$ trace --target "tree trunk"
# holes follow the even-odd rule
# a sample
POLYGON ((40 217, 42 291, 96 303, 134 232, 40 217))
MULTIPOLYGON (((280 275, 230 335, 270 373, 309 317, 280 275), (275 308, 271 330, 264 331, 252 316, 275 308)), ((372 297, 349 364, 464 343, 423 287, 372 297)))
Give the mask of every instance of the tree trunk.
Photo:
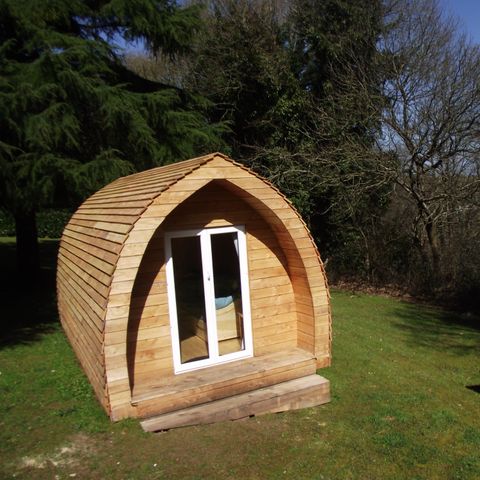
POLYGON ((432 263, 432 267, 434 278, 437 284, 441 279, 441 268, 440 249, 438 235, 437 230, 435 224, 431 221, 427 221, 425 225, 428 241, 431 253, 432 263))
POLYGON ((16 242, 17 252, 17 269, 23 280, 29 283, 36 279, 40 269, 39 258, 38 237, 35 210, 28 210, 15 213, 16 242))

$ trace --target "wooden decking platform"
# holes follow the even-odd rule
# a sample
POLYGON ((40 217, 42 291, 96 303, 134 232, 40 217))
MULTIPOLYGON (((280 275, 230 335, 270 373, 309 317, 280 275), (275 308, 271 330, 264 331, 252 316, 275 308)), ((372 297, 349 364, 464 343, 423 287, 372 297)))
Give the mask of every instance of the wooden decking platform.
POLYGON ((185 426, 211 423, 228 420, 234 420, 250 416, 316 406, 330 401, 329 381, 318 375, 311 375, 295 379, 271 386, 208 403, 153 417, 142 421, 141 425, 144 430, 152 432, 185 426))
MULTIPOLYGON (((314 375, 316 371, 315 359, 312 354, 298 348, 272 353, 257 357, 251 358, 181 374, 163 379, 154 379, 149 383, 143 383, 141 388, 135 388, 132 397, 132 404, 136 409, 137 417, 142 418, 165 414, 172 412, 176 414, 182 410, 197 406, 201 409, 218 400, 225 399, 297 379, 314 375)), ((250 416, 256 412, 245 414, 250 416)), ((281 394, 277 392, 273 396, 281 394)))

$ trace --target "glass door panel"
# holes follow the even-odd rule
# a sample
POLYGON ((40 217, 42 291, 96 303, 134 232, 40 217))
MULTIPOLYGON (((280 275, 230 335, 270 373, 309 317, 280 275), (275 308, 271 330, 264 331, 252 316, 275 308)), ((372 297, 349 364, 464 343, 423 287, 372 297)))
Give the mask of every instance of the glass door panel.
POLYGON ((215 316, 219 356, 245 350, 244 340, 241 285, 239 257, 239 245, 237 232, 231 232, 211 235, 211 246, 213 270, 215 306, 215 316))
POLYGON ((166 233, 166 247, 168 296, 171 325, 173 358, 176 373, 243 358, 253 355, 253 344, 250 312, 245 227, 237 226, 166 233))
POLYGON ((188 237, 171 238, 171 251, 172 255, 177 316, 178 332, 181 364, 209 358, 207 327, 204 291, 203 272, 200 237, 195 235, 188 237))

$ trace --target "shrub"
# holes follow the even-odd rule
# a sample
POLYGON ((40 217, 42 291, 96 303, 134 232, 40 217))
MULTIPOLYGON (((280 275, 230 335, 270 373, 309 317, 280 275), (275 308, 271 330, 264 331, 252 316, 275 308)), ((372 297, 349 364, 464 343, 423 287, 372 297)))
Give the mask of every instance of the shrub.
POLYGON ((59 210, 51 209, 40 211, 37 215, 37 225, 39 237, 46 238, 60 238, 65 227, 71 217, 73 212, 63 209, 59 210))
POLYGON ((15 224, 14 220, 12 216, 6 212, 2 210, 0 210, 0 236, 8 237, 15 236, 15 224))
MULTIPOLYGON (((63 231, 72 214, 71 211, 64 209, 47 209, 37 213, 37 222, 38 236, 42 238, 60 238, 63 231)), ((0 236, 15 236, 15 222, 13 217, 10 213, 0 210, 0 236)))

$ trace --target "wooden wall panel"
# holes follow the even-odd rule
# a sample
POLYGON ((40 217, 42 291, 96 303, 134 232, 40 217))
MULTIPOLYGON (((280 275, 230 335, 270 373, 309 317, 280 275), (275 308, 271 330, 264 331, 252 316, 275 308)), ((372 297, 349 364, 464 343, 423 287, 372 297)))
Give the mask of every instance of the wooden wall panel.
POLYGON ((258 186, 263 182, 257 177, 257 184, 253 180, 233 179, 228 182, 232 189, 266 219, 272 228, 285 253, 292 272, 292 280, 295 296, 299 298, 307 291, 311 301, 307 303, 301 300, 297 304, 298 311, 304 313, 301 327, 304 333, 298 336, 298 346, 308 351, 313 351, 318 359, 318 367, 328 365, 330 361, 331 339, 331 319, 329 297, 325 272, 312 238, 305 224, 292 207, 290 202, 277 191, 277 196, 272 199, 271 194, 258 186), (327 324, 330 332, 328 338, 316 335, 317 326, 327 324), (325 306, 318 307, 318 303, 329 305, 325 313, 325 306), (311 331, 311 335, 305 335, 306 330, 311 331), (316 288, 315 297, 312 293, 316 288))
POLYGON ((103 373, 103 357, 101 354, 101 343, 92 338, 85 332, 83 322, 75 315, 73 315, 74 310, 67 304, 67 299, 61 293, 58 298, 58 302, 59 306, 64 312, 62 324, 74 351, 92 386, 97 397, 104 408, 107 408, 106 389, 103 373))

